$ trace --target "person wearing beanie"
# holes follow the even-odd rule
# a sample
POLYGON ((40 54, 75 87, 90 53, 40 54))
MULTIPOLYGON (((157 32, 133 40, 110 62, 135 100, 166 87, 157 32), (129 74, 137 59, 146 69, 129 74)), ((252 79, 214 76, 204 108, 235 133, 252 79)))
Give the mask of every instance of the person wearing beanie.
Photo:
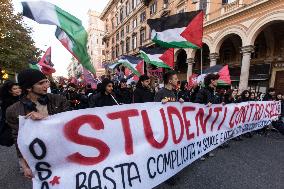
POLYGON ((139 78, 139 80, 136 86, 136 88, 133 95, 134 103, 138 103, 153 102, 154 100, 154 94, 151 90, 150 83, 150 77, 146 75, 141 75, 139 78))
MULTIPOLYGON (((14 140, 17 145, 17 141, 19 126, 19 116, 24 116, 28 119, 37 120, 41 120, 47 117, 47 116, 63 112, 69 110, 69 106, 67 101, 65 97, 58 95, 52 94, 48 94, 48 89, 50 85, 49 81, 43 73, 38 70, 28 69, 23 71, 18 74, 18 82, 23 91, 23 97, 17 102, 8 108, 6 112, 6 118, 7 124, 11 127, 14 140)), ((33 177, 32 172, 27 163, 21 154, 16 144, 17 153, 19 158, 20 164, 25 176, 30 179, 33 177)))
POLYGON ((111 106, 115 105, 119 105, 119 103, 115 96, 113 92, 114 83, 112 81, 107 78, 105 78, 102 82, 100 89, 100 91, 95 95, 90 97, 89 102, 90 100, 89 105, 91 108, 96 107, 111 106))

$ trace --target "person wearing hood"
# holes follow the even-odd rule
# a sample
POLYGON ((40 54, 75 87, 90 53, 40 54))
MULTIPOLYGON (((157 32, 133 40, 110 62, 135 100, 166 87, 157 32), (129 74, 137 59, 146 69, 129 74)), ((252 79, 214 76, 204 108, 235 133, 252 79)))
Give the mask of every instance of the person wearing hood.
POLYGON ((150 86, 150 77, 146 75, 141 75, 139 78, 139 80, 136 86, 136 88, 134 92, 133 99, 134 97, 134 103, 138 103, 153 102, 154 100, 154 93, 151 91, 150 86))
POLYGON ((119 105, 119 103, 115 97, 114 93, 113 92, 114 83, 110 80, 107 78, 103 80, 101 85, 100 87, 100 91, 95 95, 90 97, 90 105, 89 103, 90 108, 96 107, 111 106, 115 105, 119 105))

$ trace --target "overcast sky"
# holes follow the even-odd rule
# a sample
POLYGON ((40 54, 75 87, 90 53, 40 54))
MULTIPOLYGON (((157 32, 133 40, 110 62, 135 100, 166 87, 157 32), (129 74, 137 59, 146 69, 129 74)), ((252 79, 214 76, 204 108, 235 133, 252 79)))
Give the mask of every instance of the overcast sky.
MULTIPOLYGON (((56 27, 48 25, 42 25, 38 24, 30 19, 24 18, 25 23, 32 28, 34 32, 32 36, 36 44, 36 46, 44 51, 51 45, 52 51, 52 61, 55 65, 56 73, 53 75, 60 76, 67 76, 67 67, 71 59, 71 55, 61 44, 57 39, 54 34, 56 27)), ((87 30, 88 26, 88 15, 87 13, 89 9, 96 10, 94 11, 102 12, 104 8, 107 4, 109 0, 45 0, 52 3, 56 5, 80 19, 81 19, 86 30, 87 30)), ((16 12, 22 12, 22 8, 21 3, 24 0, 12 0, 16 12)), ((31 1, 33 0, 28 0, 31 1)))

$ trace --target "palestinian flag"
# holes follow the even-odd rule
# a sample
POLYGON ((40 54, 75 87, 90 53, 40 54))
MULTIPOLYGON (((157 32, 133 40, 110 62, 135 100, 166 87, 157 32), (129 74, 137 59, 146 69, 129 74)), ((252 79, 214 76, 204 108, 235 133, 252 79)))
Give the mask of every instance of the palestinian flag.
POLYGON ((195 11, 176 14, 171 16, 154 19, 148 19, 147 22, 151 29, 151 35, 152 41, 161 46, 167 48, 192 48, 196 49, 202 47, 203 27, 203 12, 199 10, 200 11, 195 11))
POLYGON ((51 47, 49 47, 42 58, 41 59, 38 64, 39 67, 40 65, 41 72, 46 75, 51 75, 57 71, 53 68, 54 64, 51 61, 51 47))
POLYGON ((231 80, 228 65, 223 66, 221 65, 217 65, 210 67, 204 70, 203 74, 199 76, 198 75, 197 81, 198 79, 198 83, 203 82, 206 75, 211 73, 218 74, 219 74, 220 78, 219 77, 218 84, 219 86, 226 85, 231 85, 231 80))
POLYGON ((61 30, 57 29, 56 34, 57 37, 61 42, 74 56, 83 66, 94 74, 95 74, 95 69, 91 63, 90 58, 87 52, 87 41, 88 35, 82 24, 81 20, 78 19, 72 15, 58 7, 48 2, 42 1, 33 1, 29 2, 22 2, 23 10, 23 15, 41 24, 57 25, 61 30))
POLYGON ((165 68, 173 69, 174 65, 174 49, 172 48, 168 49, 159 47, 160 48, 141 48, 140 51, 140 57, 144 59, 146 63, 148 63, 154 65, 158 67, 165 68))
POLYGON ((124 55, 119 58, 118 63, 120 63, 130 69, 135 75, 139 76, 144 74, 144 63, 143 59, 137 57, 124 55))

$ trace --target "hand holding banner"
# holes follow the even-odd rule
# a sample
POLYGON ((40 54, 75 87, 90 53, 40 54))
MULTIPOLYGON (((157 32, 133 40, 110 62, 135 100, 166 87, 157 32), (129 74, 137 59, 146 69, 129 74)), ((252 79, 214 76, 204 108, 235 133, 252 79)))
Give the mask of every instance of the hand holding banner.
POLYGON ((209 108, 204 105, 188 103, 168 103, 164 106, 160 103, 146 103, 88 109, 63 113, 51 116, 46 120, 36 122, 31 120, 20 119, 20 126, 18 144, 21 151, 35 175, 33 182, 33 189, 44 188, 80 189, 103 188, 117 188, 121 189, 132 188, 153 188, 177 173, 197 159, 220 145, 224 142, 242 134, 262 128, 271 123, 272 119, 276 119, 280 113, 281 106, 279 102, 247 102, 239 104, 219 105, 213 105, 209 108))

